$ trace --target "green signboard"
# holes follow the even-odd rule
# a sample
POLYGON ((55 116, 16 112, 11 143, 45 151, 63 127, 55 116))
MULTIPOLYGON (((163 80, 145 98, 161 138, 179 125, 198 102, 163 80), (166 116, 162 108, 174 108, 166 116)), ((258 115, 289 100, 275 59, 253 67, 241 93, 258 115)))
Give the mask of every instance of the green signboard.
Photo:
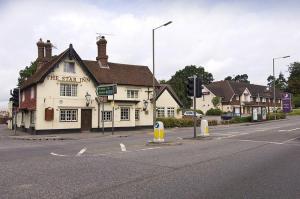
POLYGON ((105 96, 112 95, 117 93, 117 85, 115 84, 111 84, 113 85, 102 85, 97 87, 96 90, 97 96, 105 96))

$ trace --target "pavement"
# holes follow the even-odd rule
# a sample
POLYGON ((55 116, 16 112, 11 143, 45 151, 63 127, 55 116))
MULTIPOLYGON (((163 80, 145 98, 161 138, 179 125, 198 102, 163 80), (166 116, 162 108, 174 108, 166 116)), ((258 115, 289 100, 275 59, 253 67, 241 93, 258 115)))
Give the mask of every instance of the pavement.
POLYGON ((152 133, 147 131, 131 132, 113 135, 100 135, 92 137, 82 134, 80 139, 53 140, 16 140, 11 138, 9 133, 4 126, 0 126, 0 198, 300 198, 300 117, 295 116, 284 120, 248 125, 227 125, 210 127, 211 139, 197 140, 190 139, 193 135, 193 128, 176 128, 166 130, 166 140, 173 143, 182 143, 177 145, 148 146, 147 142, 152 139, 152 133))

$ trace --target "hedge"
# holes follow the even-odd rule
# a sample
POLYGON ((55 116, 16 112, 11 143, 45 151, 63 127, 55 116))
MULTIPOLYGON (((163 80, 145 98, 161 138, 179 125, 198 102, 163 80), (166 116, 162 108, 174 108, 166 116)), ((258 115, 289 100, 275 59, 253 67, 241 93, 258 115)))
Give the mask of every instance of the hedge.
POLYGON ((222 114, 222 110, 218 109, 210 108, 212 109, 209 109, 206 113, 206 115, 215 116, 220 116, 222 114))
POLYGON ((281 112, 279 113, 271 113, 267 115, 267 120, 274 120, 275 119, 275 115, 276 115, 276 119, 285 119, 286 118, 286 114, 281 112))
MULTIPOLYGON (((165 128, 183 127, 190 127, 194 126, 194 122, 193 118, 183 118, 179 119, 175 118, 158 118, 157 121, 159 121, 163 122, 165 128)), ((218 124, 217 120, 209 120, 208 123, 209 126, 213 126, 218 124)), ((197 123, 196 126, 199 127, 201 122, 201 119, 197 119, 197 123)))

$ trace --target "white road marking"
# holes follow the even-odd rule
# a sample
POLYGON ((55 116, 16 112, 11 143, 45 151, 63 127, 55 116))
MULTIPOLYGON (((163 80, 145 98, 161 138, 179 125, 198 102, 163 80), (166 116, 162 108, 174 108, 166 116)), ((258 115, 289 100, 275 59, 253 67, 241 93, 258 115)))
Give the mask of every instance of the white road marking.
POLYGON ((264 141, 250 140, 240 140, 238 141, 247 142, 253 142, 266 143, 273 144, 277 144, 280 145, 285 143, 277 142, 264 141))
POLYGON ((58 154, 51 152, 50 154, 54 156, 66 157, 67 155, 58 154))
POLYGON ((183 138, 182 137, 178 137, 176 138, 182 140, 183 138))
POLYGON ((297 130, 299 130, 300 128, 293 128, 295 129, 283 130, 278 130, 278 132, 289 132, 297 130))
POLYGON ((121 151, 124 152, 126 151, 126 148, 124 144, 122 143, 120 143, 121 151))
POLYGON ((259 130, 255 130, 255 132, 262 132, 268 130, 266 129, 257 129, 259 130))
POLYGON ((293 138, 282 142, 282 143, 286 143, 297 139, 300 138, 300 136, 293 138))
POLYGON ((82 149, 76 154, 76 156, 80 156, 88 149, 86 147, 82 149))

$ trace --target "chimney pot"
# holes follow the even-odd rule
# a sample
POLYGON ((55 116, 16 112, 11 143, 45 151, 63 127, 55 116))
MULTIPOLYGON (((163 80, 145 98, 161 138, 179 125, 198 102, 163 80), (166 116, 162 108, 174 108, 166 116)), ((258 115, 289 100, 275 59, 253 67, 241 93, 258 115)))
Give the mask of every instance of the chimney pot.
POLYGON ((45 44, 45 57, 49 59, 50 58, 52 57, 52 45, 50 41, 51 40, 47 40, 47 42, 45 44))

